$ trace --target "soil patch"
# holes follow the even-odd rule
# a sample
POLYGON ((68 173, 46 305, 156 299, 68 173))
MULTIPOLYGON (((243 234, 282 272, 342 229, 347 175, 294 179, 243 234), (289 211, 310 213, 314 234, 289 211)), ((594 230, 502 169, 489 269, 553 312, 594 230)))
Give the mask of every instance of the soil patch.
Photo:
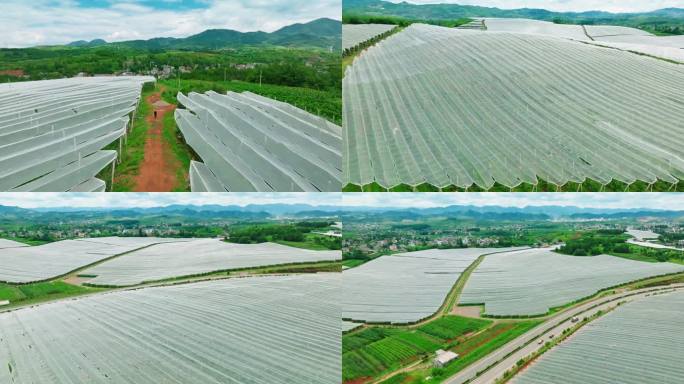
POLYGON ((465 317, 476 318, 481 318, 480 314, 483 308, 482 306, 478 306, 472 305, 474 306, 454 306, 452 310, 452 314, 461 316, 465 317))
POLYGON ((134 179, 134 186, 133 190, 137 192, 170 192, 177 184, 177 170, 180 165, 177 159, 175 158, 169 145, 164 139, 162 134, 163 130, 163 120, 165 115, 174 111, 177 106, 164 102, 161 98, 162 89, 152 94, 147 98, 147 102, 153 106, 153 112, 145 120, 151 125, 147 132, 144 151, 144 158, 140 166, 139 174, 134 179))

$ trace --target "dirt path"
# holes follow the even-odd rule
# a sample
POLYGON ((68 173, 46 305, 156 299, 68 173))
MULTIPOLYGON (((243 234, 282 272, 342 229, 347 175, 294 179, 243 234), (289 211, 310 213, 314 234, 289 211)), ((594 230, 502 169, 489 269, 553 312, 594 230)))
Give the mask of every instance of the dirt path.
POLYGON ((177 174, 177 170, 180 165, 178 161, 174 156, 168 143, 164 140, 162 135, 163 129, 163 119, 166 113, 173 113, 176 107, 161 100, 161 93, 164 89, 163 88, 147 97, 147 101, 153 108, 153 112, 145 119, 151 126, 148 130, 145 143, 144 154, 144 158, 140 166, 139 174, 134 179, 134 186, 133 190, 137 192, 170 192, 178 185, 177 174), (154 111, 157 111, 156 119, 154 111))

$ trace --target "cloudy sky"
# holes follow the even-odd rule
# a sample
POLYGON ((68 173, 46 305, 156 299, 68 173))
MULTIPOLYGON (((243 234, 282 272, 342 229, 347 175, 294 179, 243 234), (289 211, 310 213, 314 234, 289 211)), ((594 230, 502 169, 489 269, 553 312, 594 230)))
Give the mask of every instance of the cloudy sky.
POLYGON ((310 21, 317 18, 325 17, 341 19, 341 0, 129 0, 0 0, 0 47, 23 47, 40 45, 63 44, 74 41, 101 38, 111 42, 158 37, 184 37, 214 28, 224 28, 245 31, 260 30, 270 32, 294 23, 310 21))
POLYGON ((184 204, 205 205, 209 204, 230 205, 267 204, 275 203, 294 204, 362 206, 389 207, 433 207, 453 205, 494 205, 522 207, 532 205, 558 205, 601 208, 644 208, 684 210, 684 194, 680 193, 394 193, 390 194, 376 193, 192 193, 45 193, 36 194, 15 193, 1 193, 0 198, 0 205, 29 208, 42 207, 148 207, 184 204))
MULTIPOLYGON (((454 3, 466 5, 476 5, 506 9, 523 8, 540 8, 555 11, 579 11, 600 10, 612 12, 640 12, 672 7, 684 7, 684 0, 407 0, 408 2, 417 4, 438 3, 454 3)), ((388 0, 397 3, 403 0, 388 0)))

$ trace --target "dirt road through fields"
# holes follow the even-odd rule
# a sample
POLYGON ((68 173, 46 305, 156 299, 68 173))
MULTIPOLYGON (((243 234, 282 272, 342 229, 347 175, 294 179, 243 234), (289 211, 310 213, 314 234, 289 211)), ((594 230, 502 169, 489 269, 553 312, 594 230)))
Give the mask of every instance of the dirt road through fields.
POLYGON ((153 110, 150 115, 146 117, 146 121, 151 125, 147 133, 144 152, 144 158, 140 166, 140 170, 134 181, 134 191, 141 192, 167 192, 172 191, 177 184, 177 170, 180 165, 178 161, 174 156, 169 145, 163 138, 163 120, 165 115, 174 111, 176 106, 161 100, 161 93, 164 89, 163 88, 147 97, 147 102, 152 106, 153 110))

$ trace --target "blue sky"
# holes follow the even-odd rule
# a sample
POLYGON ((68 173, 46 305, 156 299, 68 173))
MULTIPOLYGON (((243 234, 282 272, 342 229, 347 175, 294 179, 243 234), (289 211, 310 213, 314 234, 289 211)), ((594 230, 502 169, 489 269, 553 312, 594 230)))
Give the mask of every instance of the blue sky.
MULTIPOLYGON (((684 0, 407 0, 408 2, 417 4, 422 3, 453 3, 494 7, 505 9, 524 8, 537 8, 546 9, 554 11, 579 11, 600 10, 612 12, 640 12, 672 7, 684 7, 684 0)), ((404 0, 387 0, 397 3, 404 0)))
POLYGON ((0 48, 8 48, 63 44, 79 40, 105 39, 109 42, 160 37, 186 37, 210 29, 224 28, 245 31, 261 31, 271 32, 290 24, 306 22, 323 17, 341 19, 341 0, 128 0, 0 0, 0 48))
POLYGON ((213 204, 228 205, 267 204, 274 203, 295 204, 361 206, 390 207, 434 207, 452 205, 493 205, 522 207, 532 205, 540 206, 549 205, 557 205, 602 208, 643 208, 684 210, 684 193, 678 193, 396 193, 390 194, 374 193, 189 193, 3 193, 0 196, 0 205, 27 207, 148 207, 175 204, 191 204, 200 205, 213 204))

